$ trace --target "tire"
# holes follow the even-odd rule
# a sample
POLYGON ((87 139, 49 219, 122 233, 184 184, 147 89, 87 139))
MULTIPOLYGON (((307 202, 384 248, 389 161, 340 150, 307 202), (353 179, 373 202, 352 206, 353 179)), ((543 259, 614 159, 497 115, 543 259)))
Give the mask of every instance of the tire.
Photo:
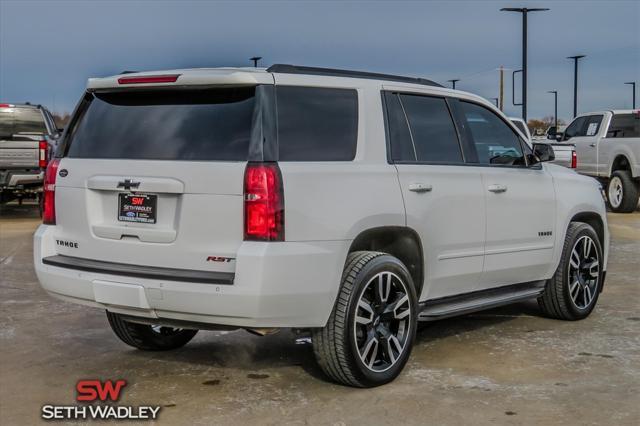
POLYGON ((198 330, 184 329, 176 329, 169 327, 159 327, 131 322, 124 320, 121 315, 107 311, 107 317, 110 325, 116 336, 126 344, 141 350, 150 351, 162 351, 176 349, 186 345, 196 334, 198 330))
POLYGON ((586 318, 593 311, 602 288, 603 276, 603 251, 597 235, 591 226, 585 223, 574 222, 569 225, 564 242, 560 263, 553 277, 547 281, 545 289, 538 301, 541 309, 545 315, 552 318, 572 321, 586 318))
POLYGON ((624 170, 619 170, 613 172, 607 186, 607 200, 612 211, 618 213, 627 213, 634 212, 637 208, 640 195, 638 185, 634 181, 628 171, 624 170))
POLYGON ((410 355, 416 335, 417 299, 414 284, 410 274, 404 264, 396 258, 385 253, 360 251, 349 254, 343 271, 341 287, 337 299, 326 326, 312 331, 313 348, 318 363, 327 376, 335 382, 354 387, 374 387, 390 382, 400 374, 410 355))

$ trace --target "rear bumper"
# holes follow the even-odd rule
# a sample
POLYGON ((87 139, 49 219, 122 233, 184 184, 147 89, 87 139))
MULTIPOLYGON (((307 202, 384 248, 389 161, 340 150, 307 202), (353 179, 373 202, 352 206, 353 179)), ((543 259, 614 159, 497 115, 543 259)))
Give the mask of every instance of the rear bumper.
POLYGON ((29 186, 43 184, 44 172, 39 169, 35 170, 4 170, 0 171, 0 187, 13 188, 21 186, 29 186))
POLYGON ((94 263, 84 269, 50 261, 60 259, 56 253, 54 236, 55 226, 40 225, 34 236, 34 260, 36 273, 43 288, 52 295, 70 301, 132 316, 156 319, 162 325, 162 319, 243 327, 321 327, 325 325, 337 296, 342 272, 350 241, 292 242, 271 243, 243 242, 237 254, 235 275, 231 283, 177 281, 164 276, 148 276, 134 272, 111 271, 96 269, 94 263))

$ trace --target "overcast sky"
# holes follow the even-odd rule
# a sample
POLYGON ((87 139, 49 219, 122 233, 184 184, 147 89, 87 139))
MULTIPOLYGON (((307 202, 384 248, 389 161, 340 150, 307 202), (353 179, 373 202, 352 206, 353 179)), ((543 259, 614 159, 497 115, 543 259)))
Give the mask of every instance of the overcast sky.
MULTIPOLYGON (((559 117, 570 118, 572 114, 573 66, 567 55, 586 54, 580 65, 579 112, 615 108, 631 108, 631 87, 622 83, 636 80, 640 87, 640 1, 525 1, 325 2, 103 1, 22 1, 0 0, 0 101, 41 103, 58 112, 72 110, 89 77, 116 74, 123 70, 149 70, 185 67, 247 66, 252 55, 264 56, 262 64, 287 63, 423 76, 447 85, 447 79, 460 78, 458 88, 489 98, 498 97, 498 66, 516 69, 521 66, 521 19, 519 14, 499 12, 500 7, 550 7, 551 11, 529 15, 529 118, 553 115, 553 97, 547 90, 559 90, 559 117)), ((511 75, 509 70, 505 81, 507 113, 518 117, 521 108, 511 106, 511 75)))

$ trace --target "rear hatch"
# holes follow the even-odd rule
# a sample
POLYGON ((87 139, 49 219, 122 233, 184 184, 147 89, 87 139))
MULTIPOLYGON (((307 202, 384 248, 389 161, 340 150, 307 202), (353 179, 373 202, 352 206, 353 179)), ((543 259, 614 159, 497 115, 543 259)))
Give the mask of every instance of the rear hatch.
POLYGON ((243 239, 243 174, 249 155, 256 116, 258 86, 246 87, 194 89, 174 88, 168 90, 148 88, 135 90, 87 93, 72 121, 58 156, 62 156, 58 168, 55 197, 57 254, 95 260, 146 266, 207 271, 234 272, 236 253, 243 239))

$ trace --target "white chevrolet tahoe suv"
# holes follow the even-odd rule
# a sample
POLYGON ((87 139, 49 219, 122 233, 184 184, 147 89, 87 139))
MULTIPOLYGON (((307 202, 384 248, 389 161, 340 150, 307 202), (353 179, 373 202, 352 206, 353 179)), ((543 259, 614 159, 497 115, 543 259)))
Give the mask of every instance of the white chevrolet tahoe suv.
POLYGON ((199 329, 242 328, 262 334, 285 327, 310 332, 317 361, 330 379, 356 387, 376 386, 394 380, 408 360, 419 321, 431 321, 537 297, 544 315, 565 320, 585 319, 594 308, 605 279, 609 236, 599 183, 563 167, 541 163, 553 157, 548 147, 536 155, 503 114, 479 96, 448 89, 423 79, 276 64, 268 69, 219 68, 128 74, 90 80, 46 175, 44 223, 35 234, 35 268, 42 287, 57 298, 105 309, 113 331, 124 342, 142 350, 167 350, 185 345, 199 329))

